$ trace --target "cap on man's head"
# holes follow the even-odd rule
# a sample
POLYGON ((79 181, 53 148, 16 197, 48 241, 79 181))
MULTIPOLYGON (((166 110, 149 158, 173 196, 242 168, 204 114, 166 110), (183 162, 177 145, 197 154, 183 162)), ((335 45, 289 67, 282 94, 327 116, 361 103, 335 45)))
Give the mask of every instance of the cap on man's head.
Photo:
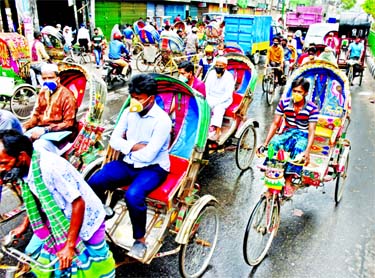
POLYGON ((226 57, 220 56, 216 59, 216 62, 218 62, 222 63, 226 65, 228 64, 228 59, 226 57))
POLYGON ((197 32, 198 30, 198 28, 197 27, 193 27, 192 30, 192 32, 197 32))
POLYGON ((57 74, 58 74, 58 66, 55 64, 44 64, 41 68, 41 73, 48 73, 53 72, 57 74))
POLYGON ((362 40, 360 38, 356 38, 355 41, 356 42, 360 42, 362 40))

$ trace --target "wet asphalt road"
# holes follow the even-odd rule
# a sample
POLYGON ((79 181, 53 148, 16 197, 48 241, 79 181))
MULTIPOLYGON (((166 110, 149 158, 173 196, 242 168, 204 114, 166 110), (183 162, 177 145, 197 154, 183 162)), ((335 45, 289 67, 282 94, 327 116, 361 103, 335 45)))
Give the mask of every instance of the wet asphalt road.
MULTIPOLYGON (((375 220, 373 213, 375 206, 375 104, 369 102, 369 97, 375 97, 374 88, 375 83, 366 70, 364 81, 361 87, 355 84, 352 88, 352 120, 347 137, 352 143, 348 176, 343 198, 337 207, 334 201, 334 182, 327 183, 324 188, 311 188, 294 196, 293 201, 285 204, 281 209, 281 222, 279 231, 264 261, 257 267, 250 267, 245 263, 242 253, 242 244, 244 232, 251 211, 264 189, 260 180, 262 176, 256 166, 263 161, 255 157, 251 169, 242 173, 235 166, 234 151, 212 156, 208 164, 199 175, 198 181, 202 188, 202 194, 211 194, 217 198, 220 204, 221 224, 218 244, 209 267, 203 277, 207 278, 230 277, 289 277, 293 278, 338 277, 375 277, 375 220), (302 216, 295 215, 302 211, 302 216)), ((167 257, 153 260, 149 266, 136 263, 124 265, 117 269, 117 277, 179 277, 178 266, 178 254, 167 257)), ((267 106, 258 81, 254 100, 249 109, 249 116, 259 121, 261 127, 257 130, 258 144, 264 140, 270 124, 277 101, 271 107, 267 106)), ((105 116, 108 125, 112 122, 126 96, 126 90, 109 91, 105 116)), ((16 221, 0 227, 2 233, 14 226, 16 221)))

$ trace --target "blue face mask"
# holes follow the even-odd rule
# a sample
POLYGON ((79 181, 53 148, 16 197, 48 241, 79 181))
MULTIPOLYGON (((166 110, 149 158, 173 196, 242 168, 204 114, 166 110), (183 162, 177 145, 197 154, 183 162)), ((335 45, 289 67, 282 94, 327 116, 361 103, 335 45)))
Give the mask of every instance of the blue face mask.
POLYGON ((48 88, 50 91, 54 92, 57 88, 57 83, 54 81, 47 81, 43 83, 43 86, 48 88))

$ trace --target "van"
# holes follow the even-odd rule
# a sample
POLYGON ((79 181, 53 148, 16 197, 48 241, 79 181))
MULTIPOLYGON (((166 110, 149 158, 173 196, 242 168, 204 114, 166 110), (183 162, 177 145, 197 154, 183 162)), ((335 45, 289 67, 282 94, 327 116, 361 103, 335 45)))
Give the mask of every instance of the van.
POLYGON ((309 44, 313 43, 318 44, 324 44, 324 39, 327 34, 331 32, 335 32, 336 33, 338 32, 339 24, 337 23, 314 23, 316 24, 311 24, 307 32, 304 42, 304 46, 305 48, 309 46, 309 44))

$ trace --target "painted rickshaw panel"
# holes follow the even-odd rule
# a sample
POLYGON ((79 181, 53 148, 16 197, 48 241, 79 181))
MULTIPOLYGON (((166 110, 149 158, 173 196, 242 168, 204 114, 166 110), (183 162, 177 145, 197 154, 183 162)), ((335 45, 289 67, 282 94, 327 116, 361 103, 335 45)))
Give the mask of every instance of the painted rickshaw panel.
POLYGON ((23 78, 27 78, 29 75, 29 64, 25 67, 24 65, 30 62, 30 50, 29 45, 27 39, 23 36, 17 33, 0 33, 0 63, 3 69, 12 69, 15 73, 23 78))

